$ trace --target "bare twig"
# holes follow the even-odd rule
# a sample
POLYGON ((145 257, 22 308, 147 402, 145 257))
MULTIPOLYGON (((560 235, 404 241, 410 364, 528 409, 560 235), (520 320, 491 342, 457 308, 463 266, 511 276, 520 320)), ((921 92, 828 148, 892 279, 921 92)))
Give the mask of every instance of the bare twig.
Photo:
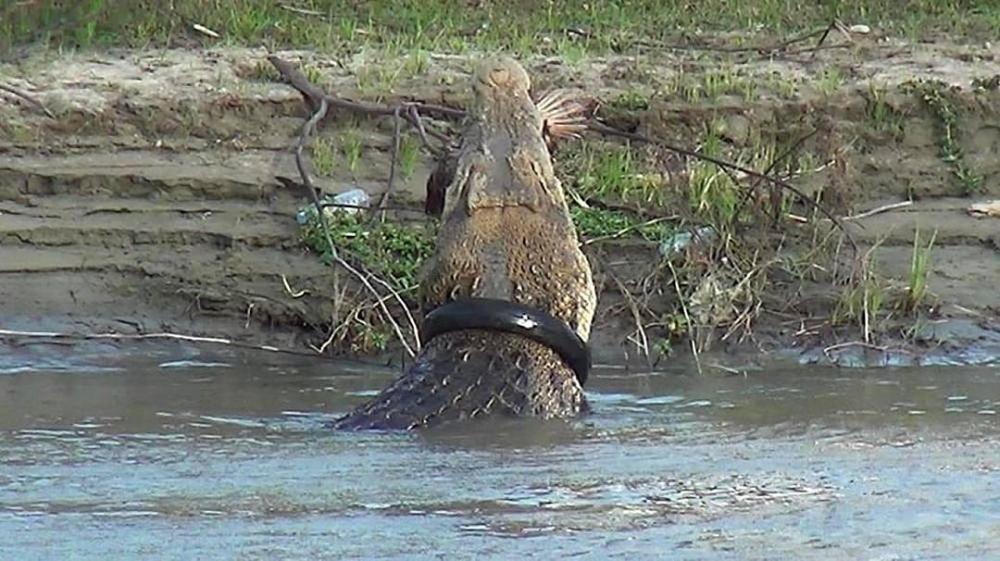
POLYGON ((297 291, 293 291, 285 275, 281 273, 281 277, 284 288, 289 296, 294 299, 297 299, 309 293, 309 291, 305 289, 297 291))
POLYGON ((679 283, 677 271, 670 260, 665 260, 672 274, 673 282, 682 311, 684 315, 688 330, 688 335, 693 355, 699 375, 703 374, 700 358, 696 343, 696 335, 694 331, 694 327, 686 305, 684 296, 679 283))
POLYGON ((245 322, 244 329, 248 329, 252 322, 252 312, 256 305, 256 304, 252 302, 248 304, 246 312, 246 318, 245 322))
POLYGON ((659 43, 647 41, 639 41, 638 44, 649 47, 666 49, 671 50, 704 51, 726 53, 758 53, 764 55, 772 55, 777 52, 783 51, 795 44, 803 42, 820 35, 826 35, 829 31, 829 27, 812 31, 772 45, 763 45, 738 47, 710 45, 688 45, 659 43))
MULTIPOLYGON (((831 354, 834 351, 852 347, 861 347, 882 352, 887 353, 891 350, 890 347, 875 345, 868 342, 860 341, 852 341, 831 345, 823 349, 823 353, 827 358, 832 360, 833 358, 831 354)), ((904 349, 896 349, 901 352, 909 352, 904 349)))
POLYGON ((912 205, 913 201, 903 201, 900 202, 888 204, 854 215, 848 216, 841 219, 844 221, 851 221, 863 219, 875 215, 894 210, 907 207, 912 205))
POLYGON ((283 9, 301 15, 316 16, 323 17, 327 15, 320 11, 302 8, 290 5, 284 3, 280 3, 279 6, 283 9))
MULTIPOLYGON (((428 131, 425 127, 416 106, 411 105, 407 107, 406 118, 417 130, 422 142, 427 149, 433 153, 439 155, 439 150, 433 147, 430 142, 428 136, 428 131)), ((433 131, 429 131, 433 134, 446 146, 449 141, 447 137, 433 131)))
POLYGON ((603 257, 595 254, 594 257, 601 265, 603 271, 610 277, 617 287, 625 300, 634 322, 638 339, 633 341, 649 362, 649 341, 644 327, 641 313, 636 303, 635 298, 622 281, 603 257))
MULTIPOLYGON (((291 63, 273 55, 268 55, 268 60, 290 84, 302 93, 308 103, 314 108, 322 98, 331 106, 367 114, 389 116, 394 114, 398 106, 394 106, 355 101, 340 97, 327 94, 313 84, 299 71, 291 63)), ((406 106, 411 106, 421 113, 434 114, 451 119, 460 119, 465 117, 465 111, 440 105, 418 102, 405 102, 406 106)))
POLYGON ((200 24, 196 23, 192 25, 193 29, 207 36, 214 38, 220 38, 221 35, 215 31, 200 24))
MULTIPOLYGON (((396 290, 383 280, 370 273, 365 273, 353 266, 341 257, 334 244, 325 217, 323 206, 320 202, 310 175, 304 164, 303 150, 306 143, 319 122, 325 118, 331 105, 362 111, 375 109, 379 114, 384 114, 384 107, 357 103, 327 95, 314 85, 300 72, 285 61, 270 55, 269 60, 306 99, 310 106, 314 108, 314 112, 304 125, 295 148, 295 161, 304 186, 309 193, 317 212, 319 221, 329 248, 331 257, 342 267, 358 279, 362 284, 375 298, 386 320, 391 326, 400 342, 411 357, 415 356, 420 347, 419 333, 409 308, 396 290), (387 307, 381 293, 373 286, 371 279, 388 289, 391 295, 401 308, 409 323, 415 346, 411 347, 403 333, 402 329, 387 307)), ((399 115, 399 107, 390 110, 389 114, 399 115)))
POLYGON ((78 333, 56 332, 26 331, 0 329, 0 337, 15 339, 21 338, 42 339, 71 340, 81 341, 86 340, 141 340, 164 339, 198 343, 217 344, 235 347, 304 356, 314 356, 309 354, 288 349, 283 349, 269 345, 256 345, 243 343, 226 338, 197 336, 168 332, 163 332, 140 334, 127 334, 111 332, 105 333, 78 333))
MULTIPOLYGON (((394 187, 401 140, 401 106, 396 106, 393 116, 393 143, 390 158, 390 170, 385 191, 381 195, 375 209, 380 213, 383 222, 385 215, 385 206, 392 192, 394 187)), ((419 117, 417 120, 419 124, 419 117)))
POLYGON ((848 41, 851 41, 850 33, 844 25, 839 20, 834 19, 823 31, 816 45, 812 50, 810 58, 814 58, 817 52, 822 48, 823 44, 829 35, 834 30, 838 30, 846 37, 848 41))
POLYGON ((41 111, 48 117, 52 119, 56 119, 55 115, 42 103, 32 96, 12 86, 4 84, 0 84, 0 90, 7 92, 26 101, 41 111))

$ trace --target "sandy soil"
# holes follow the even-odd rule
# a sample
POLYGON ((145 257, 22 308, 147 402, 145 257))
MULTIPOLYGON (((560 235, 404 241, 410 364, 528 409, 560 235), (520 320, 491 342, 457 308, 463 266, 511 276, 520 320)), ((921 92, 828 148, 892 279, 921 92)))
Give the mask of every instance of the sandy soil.
MULTIPOLYGON (((303 193, 285 187, 276 177, 297 177, 288 149, 306 113, 299 95, 286 85, 255 78, 266 53, 259 50, 230 49, 198 51, 153 51, 66 55, 44 54, 0 67, 0 80, 40 100, 56 118, 50 118, 15 95, 0 95, 0 329, 141 333, 167 330, 307 351, 321 342, 339 301, 330 272, 296 242, 295 212, 305 201, 303 193)), ((914 229, 938 232, 929 283, 940 304, 938 316, 919 329, 918 345, 890 356, 881 350, 867 360, 905 362, 937 353, 944 359, 977 362, 995 359, 1000 348, 1000 219, 971 217, 965 210, 974 202, 1000 197, 1000 95, 995 90, 965 95, 969 117, 962 121, 962 141, 967 160, 984 178, 984 194, 973 199, 959 196, 947 166, 939 159, 933 119, 915 110, 919 102, 892 89, 913 78, 936 78, 968 91, 972 79, 1000 75, 1000 56, 989 45, 909 44, 869 36, 850 48, 768 58, 755 53, 649 52, 637 57, 594 58, 570 65, 550 58, 527 61, 539 86, 577 87, 606 100, 633 89, 654 91, 680 74, 696 75, 717 66, 722 56, 739 73, 761 81, 757 98, 749 102, 732 95, 696 104, 658 97, 640 117, 640 127, 682 143, 710 117, 723 117, 733 143, 747 142, 748 129, 782 130, 818 123, 829 124, 813 142, 846 143, 863 138, 867 149, 852 152, 839 180, 849 188, 851 213, 916 196, 912 206, 850 223, 865 248, 877 242, 881 271, 904 279, 909 266, 914 229), (866 129, 864 94, 872 83, 890 89, 889 103, 909 113, 903 139, 884 143, 866 129), (775 73, 798 84, 795 96, 785 99, 766 85, 775 73), (838 68, 844 80, 835 92, 822 92, 817 80, 829 68, 838 68)), ((758 348, 787 348, 804 360, 851 362, 863 356, 862 348, 848 345, 831 354, 817 351, 837 340, 805 329, 808 317, 767 319, 760 324, 758 348)), ((466 57, 432 55, 426 71, 393 84, 393 93, 440 103, 463 105, 466 57)), ((357 178, 341 172, 320 180, 323 189, 337 193, 355 183, 374 195, 383 190, 388 167, 388 123, 362 122, 366 150, 357 178)), ((307 62, 320 71, 325 86, 352 98, 372 94, 357 78, 377 64, 394 65, 363 55, 339 60, 308 52, 283 52, 280 57, 307 62)), ((594 334, 599 360, 618 361, 635 351, 624 340, 630 328, 627 316, 602 317, 594 334)), ((423 161, 401 188, 395 203, 419 208, 430 161, 423 161)), ((654 258, 654 249, 631 247, 615 265, 625 271, 654 258)), ((807 190, 832 179, 820 172, 802 183, 807 190)), ((613 287, 606 284, 602 310, 616 303, 613 287)), ((344 121, 341 114, 327 128, 334 129, 344 121)))

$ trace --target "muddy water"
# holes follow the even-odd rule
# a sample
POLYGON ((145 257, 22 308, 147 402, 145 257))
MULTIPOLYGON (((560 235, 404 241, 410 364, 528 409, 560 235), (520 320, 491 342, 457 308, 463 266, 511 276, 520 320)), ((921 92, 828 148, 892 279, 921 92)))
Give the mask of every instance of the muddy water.
POLYGON ((833 370, 772 367, 739 375, 697 374, 682 365, 659 373, 606 369, 593 374, 588 389, 596 414, 578 423, 493 422, 414 434, 331 434, 322 424, 380 388, 395 372, 372 366, 328 363, 277 355, 231 354, 179 346, 121 348, 29 346, 0 348, 0 559, 563 559, 1000 559, 1000 368, 833 370))

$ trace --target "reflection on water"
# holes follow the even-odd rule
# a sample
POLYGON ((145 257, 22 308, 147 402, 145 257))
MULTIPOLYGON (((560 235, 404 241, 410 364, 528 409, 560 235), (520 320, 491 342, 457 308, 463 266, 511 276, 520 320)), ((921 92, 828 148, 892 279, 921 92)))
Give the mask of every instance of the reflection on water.
POLYGON ((861 370, 772 368, 745 375, 695 374, 684 368, 657 373, 595 372, 587 389, 595 414, 572 423, 496 420, 450 426, 418 434, 332 433, 323 424, 370 396, 397 374, 393 370, 272 355, 205 354, 189 347, 140 347, 131 355, 111 347, 8 349, 0 363, 0 559, 414 559, 549 558, 628 559, 995 559, 1000 558, 1000 368, 861 370))

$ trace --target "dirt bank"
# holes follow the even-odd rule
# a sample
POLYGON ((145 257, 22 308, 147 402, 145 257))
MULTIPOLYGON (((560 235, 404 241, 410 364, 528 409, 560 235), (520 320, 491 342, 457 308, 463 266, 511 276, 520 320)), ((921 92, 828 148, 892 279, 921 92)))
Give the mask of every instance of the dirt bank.
MULTIPOLYGON (((300 243, 295 213, 306 202, 303 193, 276 179, 297 177, 288 147, 307 113, 296 91, 271 79, 262 50, 228 49, 90 53, 60 56, 44 52, 19 63, 0 66, 0 80, 41 102, 53 117, 15 95, 0 92, 0 292, 2 328, 37 331, 148 333, 164 330, 313 352, 363 292, 342 273, 337 277, 300 243)), ((732 148, 749 148, 764 135, 792 138, 816 130, 802 145, 816 164, 794 182, 845 216, 907 200, 908 206, 847 222, 863 253, 871 249, 880 274, 905 284, 911 266, 915 231, 936 236, 929 266, 927 312, 915 318, 890 313, 865 345, 860 326, 829 321, 844 288, 808 275, 775 285, 754 323, 753 335, 728 350, 786 350, 803 360, 888 363, 934 359, 978 363, 996 359, 1000 343, 1000 219, 972 217, 966 210, 974 202, 1000 197, 1000 94, 989 78, 1000 75, 1000 57, 990 45, 914 44, 860 35, 853 46, 775 57, 752 52, 662 51, 568 62, 543 57, 527 61, 538 87, 573 87, 604 100, 607 120, 693 147, 709 122, 732 148), (950 128, 967 173, 979 179, 974 189, 943 152, 941 116, 908 83, 916 79, 938 79, 960 120, 950 128)), ((420 68, 403 71, 404 64, 366 54, 337 60, 306 52, 283 52, 279 56, 304 63, 322 86, 347 97, 376 99, 400 96, 461 106, 464 102, 468 57, 429 54, 420 68)), ((606 256, 596 267, 604 290, 594 336, 600 361, 618 361, 636 355, 636 321, 620 289, 637 290, 658 262, 657 244, 625 236, 590 244, 589 251, 606 256)), ((360 161, 339 161, 319 180, 324 190, 335 194, 357 184, 373 196, 385 189, 391 123, 335 115, 323 133, 332 137, 350 128, 359 138, 360 161)), ((394 196, 395 219, 421 220, 422 190, 432 162, 421 156, 394 196)), ((644 309, 647 338, 658 338, 663 320, 654 301, 644 309)), ((333 345, 327 352, 351 353, 351 345, 333 345)), ((789 219, 788 231, 808 227, 789 219)), ((666 283, 651 295, 671 293, 666 283)))

